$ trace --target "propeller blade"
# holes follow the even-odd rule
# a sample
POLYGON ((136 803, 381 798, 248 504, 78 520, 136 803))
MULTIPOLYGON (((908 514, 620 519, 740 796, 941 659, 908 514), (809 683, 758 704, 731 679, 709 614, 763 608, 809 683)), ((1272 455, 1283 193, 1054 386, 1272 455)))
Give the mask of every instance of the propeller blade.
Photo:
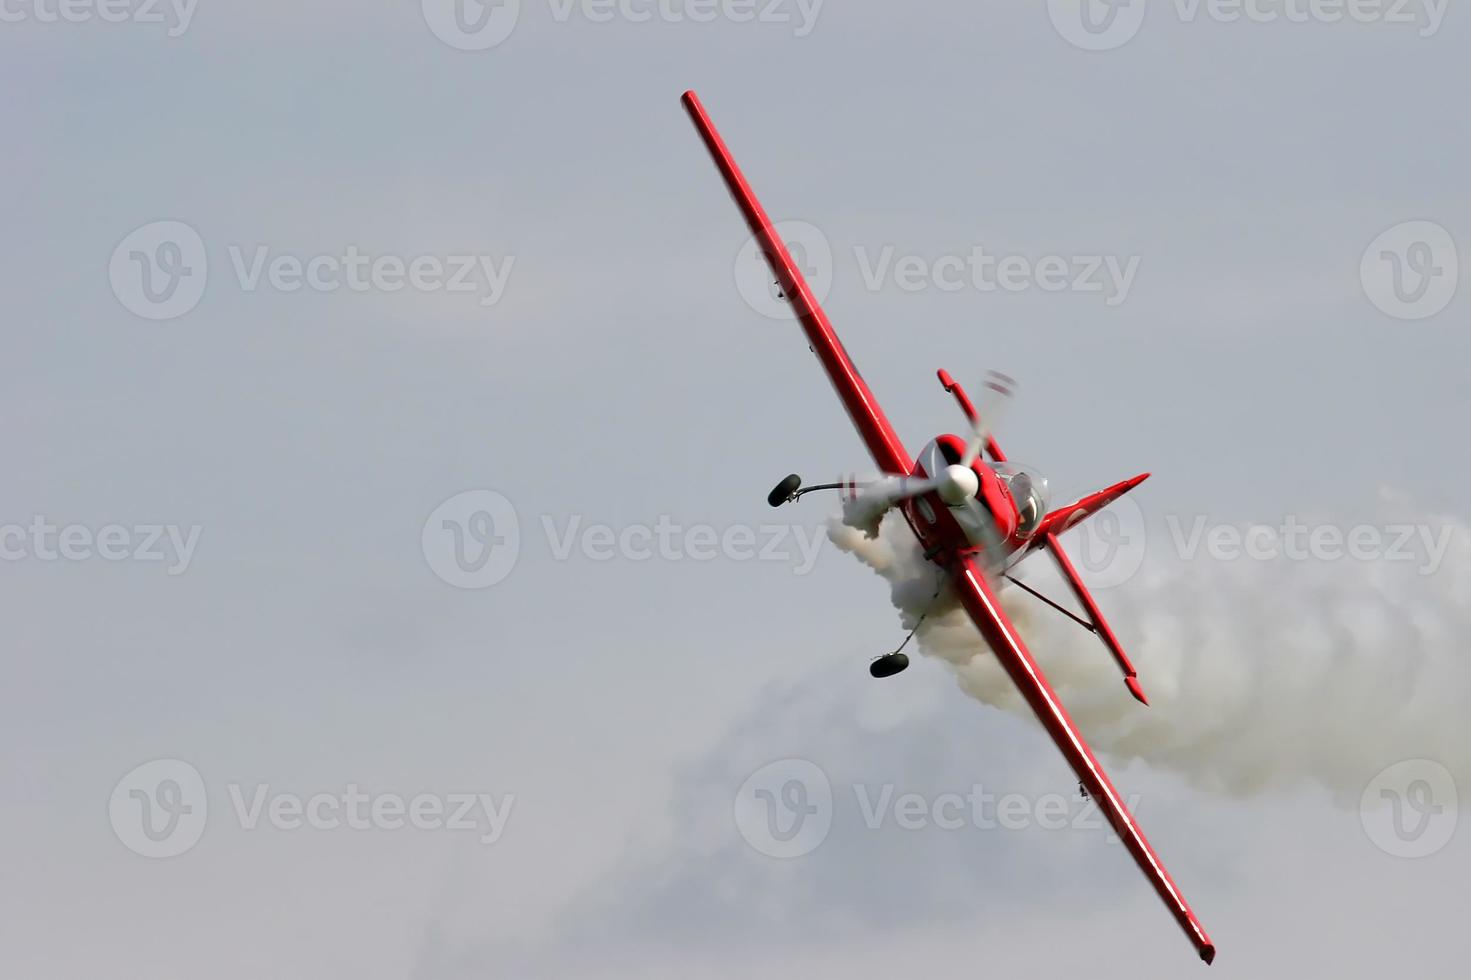
POLYGON ((936 479, 917 479, 905 477, 892 477, 871 485, 856 495, 855 502, 860 501, 876 506, 881 506, 884 511, 904 501, 935 491, 940 481, 936 479))
POLYGON ((960 464, 968 467, 976 462, 985 448, 1000 416, 1015 394, 1017 382, 1006 374, 988 370, 977 411, 972 435, 960 464))
POLYGON ((889 476, 861 485, 855 481, 849 485, 853 491, 844 502, 843 519, 845 524, 863 531, 871 537, 876 537, 883 517, 897 504, 932 491, 940 484, 937 479, 918 479, 895 476, 889 476))

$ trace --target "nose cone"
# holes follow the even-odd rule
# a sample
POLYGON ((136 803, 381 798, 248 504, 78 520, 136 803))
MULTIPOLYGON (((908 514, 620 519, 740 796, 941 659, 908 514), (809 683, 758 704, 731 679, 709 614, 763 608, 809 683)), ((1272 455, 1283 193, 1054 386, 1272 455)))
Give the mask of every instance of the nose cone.
POLYGON ((960 506, 976 496, 979 490, 980 482, 978 477, 972 469, 958 464, 947 466, 941 477, 937 491, 942 500, 949 506, 960 506))

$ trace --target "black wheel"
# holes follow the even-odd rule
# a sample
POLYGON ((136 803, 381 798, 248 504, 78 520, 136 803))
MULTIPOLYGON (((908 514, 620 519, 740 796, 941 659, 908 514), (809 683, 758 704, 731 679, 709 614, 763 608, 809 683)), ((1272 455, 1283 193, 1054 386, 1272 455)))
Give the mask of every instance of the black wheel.
POLYGON ((774 487, 768 496, 768 503, 773 507, 779 507, 789 501, 801 486, 802 482, 801 477, 796 474, 791 474, 774 487))
POLYGON ((909 657, 902 653, 895 653, 878 658, 871 663, 869 669, 872 676, 879 679, 891 677, 905 670, 909 665, 909 657))

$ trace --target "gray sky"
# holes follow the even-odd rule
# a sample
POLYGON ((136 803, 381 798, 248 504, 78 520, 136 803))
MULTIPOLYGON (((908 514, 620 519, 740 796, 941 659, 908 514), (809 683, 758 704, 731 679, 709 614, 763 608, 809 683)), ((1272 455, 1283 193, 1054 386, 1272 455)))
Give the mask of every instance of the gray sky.
MULTIPOLYGON (((0 580, 5 596, 0 973, 18 977, 856 977, 1011 966, 1030 975, 1174 976, 1196 966, 1189 946, 1119 849, 1091 829, 866 826, 855 787, 936 798, 972 788, 1075 802, 1071 778, 1033 723, 966 698, 934 658, 881 685, 863 667, 904 635, 884 581, 824 539, 830 498, 772 513, 763 495, 790 470, 822 481, 868 468, 859 443, 793 325, 764 318, 741 291, 743 227, 677 100, 695 87, 774 217, 810 223, 830 250, 828 313, 912 451, 961 423, 933 371, 974 383, 991 367, 1022 382, 1001 443, 1071 497, 1148 469, 1155 475, 1121 511, 1126 566, 1086 562, 1168 720, 1217 716, 1257 760, 1300 760, 1246 793, 1211 789, 1222 754, 1148 753, 1171 735, 1098 723, 1117 782, 1221 949, 1218 976, 1366 976, 1451 969, 1471 856, 1463 833, 1416 859, 1364 826, 1357 790, 1393 761, 1426 758, 1471 793, 1467 627, 1467 292, 1452 289, 1471 226, 1471 143, 1462 120, 1471 20, 1412 0, 1419 24, 1323 22, 1309 0, 1258 0, 1259 23, 1179 1, 1130 9, 1083 51, 1067 4, 776 2, 758 22, 638 1, 506 5, 456 49, 452 3, 212 3, 109 23, 87 3, 55 22, 53 0, 6 0, 0 25, 5 236, 7 477, 0 487, 0 580), (748 776, 792 757, 819 766, 834 790, 832 833, 808 855, 784 861, 759 853, 735 818, 748 776), (326 825, 294 827, 291 805, 354 788, 372 800, 426 798, 420 827, 326 825), (1216 670, 1235 668, 1321 697, 1298 713, 1214 696, 1216 670), (1304 556, 1232 552, 1231 530, 1261 525, 1288 543, 1292 522, 1330 531, 1304 556), (1015 272, 1012 290, 971 269, 977 247, 1015 272), (1376 684, 1341 683, 1316 636, 1376 684), (1360 733, 1353 750, 1302 748, 1320 731, 1360 733), (463 798, 475 829, 443 827, 463 798), (1331 553, 1357 527, 1361 554, 1331 553)), ((1081 703, 1123 695, 1114 678, 1095 690, 1057 653, 1081 703)), ((1457 818, 1434 779, 1432 836, 1457 818)), ((1396 806, 1433 802, 1390 780, 1396 806)))

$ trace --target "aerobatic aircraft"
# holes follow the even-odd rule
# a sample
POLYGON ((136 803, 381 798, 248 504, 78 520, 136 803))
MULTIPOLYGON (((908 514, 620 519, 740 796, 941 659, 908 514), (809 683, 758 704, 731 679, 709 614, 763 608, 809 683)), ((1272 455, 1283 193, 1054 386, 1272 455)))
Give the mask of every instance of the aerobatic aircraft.
MULTIPOLYGON (((943 387, 956 398, 970 425, 969 436, 942 435, 930 441, 915 460, 911 457, 839 340, 829 320, 695 93, 685 92, 683 102, 804 333, 883 477, 870 481, 803 487, 799 476, 788 476, 769 494, 768 502, 777 507, 818 489, 846 489, 845 521, 873 532, 887 512, 896 511, 916 535, 926 559, 942 570, 961 605, 1074 771, 1082 791, 1094 801, 1207 964, 1215 959, 1215 946, 1133 818, 999 602, 997 592, 1008 580, 1062 611, 1099 636, 1119 666, 1130 694, 1144 705, 1148 703, 1133 666, 1060 543, 1058 536, 1146 480, 1147 473, 1049 511, 1047 482, 1037 472, 1010 464, 991 435, 996 412, 1012 394, 1013 382, 1001 374, 989 376, 979 410, 945 370, 938 373, 943 387), (1076 616, 1008 575, 1017 562, 1039 549, 1050 553, 1087 617, 1076 616)), ((909 664, 901 649, 871 663, 874 677, 893 676, 909 664)))

